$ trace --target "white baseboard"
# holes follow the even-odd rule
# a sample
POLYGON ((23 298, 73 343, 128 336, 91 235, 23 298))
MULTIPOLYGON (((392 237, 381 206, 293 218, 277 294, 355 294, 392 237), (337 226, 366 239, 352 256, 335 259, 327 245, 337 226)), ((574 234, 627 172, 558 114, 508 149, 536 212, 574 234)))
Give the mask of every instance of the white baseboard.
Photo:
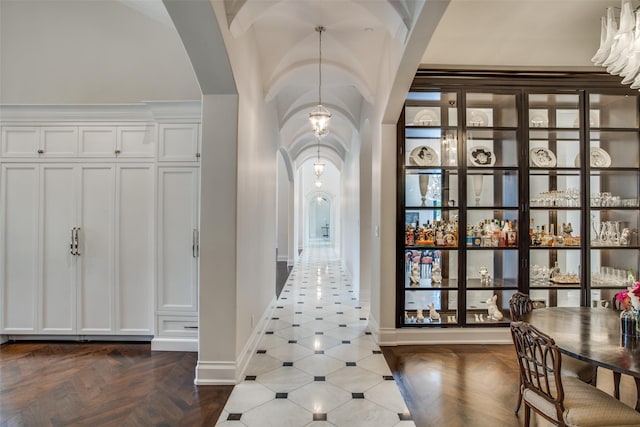
POLYGON ((267 307, 260 321, 254 329, 239 355, 237 356, 236 361, 203 361, 199 360, 196 367, 196 378, 194 382, 197 385, 234 385, 241 380, 247 367, 250 358, 255 352, 263 333, 266 328, 276 306, 276 298, 274 294, 272 301, 267 307))
POLYGON ((263 314, 248 340, 237 358, 238 374, 236 377, 238 381, 242 378, 246 369, 251 356, 255 353, 260 340, 266 328, 276 306, 277 302, 275 294, 272 300, 263 314))
POLYGON ((477 328, 426 328, 422 329, 408 328, 403 329, 389 328, 384 328, 377 330, 378 334, 376 340, 380 346, 417 345, 442 344, 512 344, 511 336, 508 328, 477 328))
POLYGON ((196 376, 194 380, 194 384, 199 385, 236 385, 236 364, 234 361, 220 362, 206 362, 198 361, 196 368, 196 376))
POLYGON ((154 337, 151 342, 151 351, 166 351, 189 352, 198 352, 198 338, 186 338, 164 337, 154 337))

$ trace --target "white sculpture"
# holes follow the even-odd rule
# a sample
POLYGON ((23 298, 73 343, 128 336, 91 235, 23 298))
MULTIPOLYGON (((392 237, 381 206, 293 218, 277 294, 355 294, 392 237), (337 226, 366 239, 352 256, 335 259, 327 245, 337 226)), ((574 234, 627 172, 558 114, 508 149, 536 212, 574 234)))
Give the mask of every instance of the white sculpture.
POLYGON ((494 294, 491 298, 487 299, 486 302, 488 305, 488 319, 498 321, 502 320, 504 316, 497 306, 497 295, 494 294))
POLYGON ((480 285, 483 286, 490 286, 491 284, 491 276, 488 271, 489 270, 485 267, 483 265, 480 269, 480 285))
POLYGON ((425 317, 424 319, 423 310, 421 309, 417 309, 417 313, 416 320, 421 323, 424 322, 425 317))
POLYGON ((431 319, 432 320, 439 320, 441 316, 440 315, 436 310, 434 304, 432 303, 428 305, 430 312, 429 311, 429 316, 431 319))
POLYGON ((621 246, 627 246, 631 243, 630 242, 631 233, 629 228, 623 228, 623 230, 620 236, 619 242, 621 246))
POLYGON ((411 268, 411 274, 409 279, 410 281, 410 287, 419 287, 420 275, 420 267, 419 263, 415 262, 413 262, 411 268))
POLYGON ((440 284, 442 281, 441 269, 438 262, 434 262, 433 264, 432 273, 432 284, 440 284))

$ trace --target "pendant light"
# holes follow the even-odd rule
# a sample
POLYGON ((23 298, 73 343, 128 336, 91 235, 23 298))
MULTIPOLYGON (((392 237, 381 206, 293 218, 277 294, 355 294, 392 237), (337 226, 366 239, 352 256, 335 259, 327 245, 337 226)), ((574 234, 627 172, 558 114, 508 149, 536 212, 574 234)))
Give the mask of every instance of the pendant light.
POLYGON ((320 156, 320 141, 318 137, 317 142, 317 159, 313 166, 314 166, 314 175, 315 173, 317 179, 319 180, 319 179, 322 174, 323 173, 325 164, 321 163, 320 156))
POLYGON ((321 92, 322 78, 322 34, 325 30, 325 27, 321 26, 317 26, 315 30, 319 35, 319 56, 318 67, 319 71, 318 90, 318 105, 309 114, 309 118, 312 130, 316 137, 321 138, 325 136, 328 132, 329 122, 331 118, 331 113, 322 104, 321 92))

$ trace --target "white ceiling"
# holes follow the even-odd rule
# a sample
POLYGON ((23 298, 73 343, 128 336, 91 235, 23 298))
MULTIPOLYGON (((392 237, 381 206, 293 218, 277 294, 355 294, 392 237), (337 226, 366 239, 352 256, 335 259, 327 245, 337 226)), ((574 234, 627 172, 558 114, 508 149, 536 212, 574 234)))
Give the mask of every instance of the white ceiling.
MULTIPOLYGON (((450 66, 491 68, 558 69, 592 68, 589 60, 599 45, 600 18, 608 5, 617 4, 618 0, 436 0, 210 0, 215 3, 223 1, 230 32, 233 37, 254 37, 259 52, 257 61, 267 102, 277 113, 283 143, 294 160, 316 143, 308 128, 307 113, 318 103, 318 35, 313 28, 323 24, 323 104, 333 112, 331 134, 321 142, 342 159, 357 139, 363 113, 384 97, 380 90, 391 90, 388 83, 403 64, 410 49, 423 52, 422 67, 450 66), (432 12, 436 32, 409 46, 414 26, 427 21, 432 12), (434 5, 446 5, 441 20, 434 5)), ((81 81, 95 87, 103 74, 112 73, 114 83, 126 78, 138 83, 126 86, 128 97, 149 101, 150 95, 161 94, 167 99, 193 99, 195 79, 186 55, 177 51, 178 43, 163 42, 164 49, 154 47, 151 41, 176 33, 161 0, 113 0, 109 2, 81 2, 57 0, 34 0, 28 1, 0 0, 2 27, 2 88, 12 103, 20 103, 21 92, 38 89, 24 102, 31 103, 46 89, 48 99, 56 99, 55 91, 60 90, 59 99, 68 101, 71 87, 81 81), (64 63, 36 61, 39 44, 51 61, 64 57, 72 79, 64 85, 64 63), (111 63, 111 67, 89 68, 87 58, 88 53, 111 63), (56 33, 64 34, 64 45, 53 51, 45 40, 56 40, 56 33), (153 71, 134 62, 143 59, 151 68, 166 61, 170 54, 172 68, 164 66, 153 71), (149 75, 158 76, 158 70, 166 74, 154 89, 149 75), (130 48, 138 43, 143 54, 138 59, 130 48), (118 63, 117 53, 131 52, 122 64, 118 63), (96 46, 110 55, 102 57, 88 46, 96 46), (47 27, 46 16, 56 16, 57 20, 47 27), (79 75, 81 69, 91 70, 90 78, 79 75), (66 52, 87 52, 81 57, 74 57, 66 52), (55 79, 45 72, 53 67, 56 72, 55 79), (114 18, 109 27, 98 23, 114 18), (136 87, 145 88, 146 92, 136 94, 136 87), (114 37, 105 36, 107 27, 114 37), (24 55, 26 45, 32 55, 24 55)), ((103 90, 106 103, 116 102, 114 90, 103 90)), ((94 90, 85 99, 100 103, 100 91, 94 90)))

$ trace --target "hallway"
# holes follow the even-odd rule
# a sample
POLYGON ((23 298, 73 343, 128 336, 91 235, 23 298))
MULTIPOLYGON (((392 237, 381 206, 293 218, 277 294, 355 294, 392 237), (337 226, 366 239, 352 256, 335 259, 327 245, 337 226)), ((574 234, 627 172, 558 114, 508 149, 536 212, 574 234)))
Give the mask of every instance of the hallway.
POLYGON ((236 385, 218 421, 219 426, 279 427, 286 426, 396 426, 407 427, 415 425, 404 402, 383 355, 368 331, 369 302, 360 299, 358 289, 352 289, 352 285, 340 265, 340 260, 331 247, 320 243, 305 250, 290 274, 257 350, 250 361, 243 381, 236 385))

